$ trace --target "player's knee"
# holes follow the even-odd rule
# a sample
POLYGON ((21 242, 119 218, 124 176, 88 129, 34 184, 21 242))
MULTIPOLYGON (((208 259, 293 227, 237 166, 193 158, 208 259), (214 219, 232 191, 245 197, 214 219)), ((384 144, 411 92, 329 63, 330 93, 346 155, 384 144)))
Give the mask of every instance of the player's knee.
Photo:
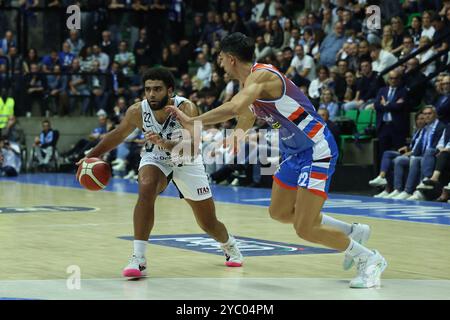
POLYGON ((292 222, 292 213, 282 209, 275 209, 274 207, 270 206, 269 209, 269 213, 271 218, 277 221, 285 223, 292 222))
POLYGON ((140 182, 139 187, 139 198, 147 198, 152 199, 150 198, 155 198, 157 194, 157 184, 156 182, 149 179, 140 182))

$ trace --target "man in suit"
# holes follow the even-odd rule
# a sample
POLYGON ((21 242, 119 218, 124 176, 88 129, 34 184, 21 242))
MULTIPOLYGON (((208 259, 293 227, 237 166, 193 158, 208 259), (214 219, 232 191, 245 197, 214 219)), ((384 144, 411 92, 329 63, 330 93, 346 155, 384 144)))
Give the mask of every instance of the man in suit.
POLYGON ((446 75, 448 76, 443 77, 443 78, 441 82, 442 89, 442 93, 437 99, 435 103, 435 105, 437 112, 438 118, 445 123, 450 123, 450 76, 446 75))
POLYGON ((391 199, 410 200, 425 200, 425 196, 420 190, 416 190, 422 177, 431 177, 435 166, 435 162, 436 148, 443 133, 446 127, 444 123, 438 120, 435 106, 429 105, 424 107, 422 113, 425 117, 426 125, 420 136, 410 159, 408 177, 406 182, 404 191, 391 199))
POLYGON ((377 136, 379 140, 379 155, 381 155, 387 150, 396 150, 405 145, 409 127, 408 113, 405 104, 407 92, 405 88, 400 85, 400 74, 396 71, 390 71, 388 81, 389 86, 383 87, 379 90, 375 102, 377 136))

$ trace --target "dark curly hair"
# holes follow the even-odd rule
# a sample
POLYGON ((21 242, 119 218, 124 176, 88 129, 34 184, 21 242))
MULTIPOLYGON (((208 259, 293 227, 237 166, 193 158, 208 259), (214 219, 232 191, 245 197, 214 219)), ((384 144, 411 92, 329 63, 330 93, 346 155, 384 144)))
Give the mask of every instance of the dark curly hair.
POLYGON ((147 80, 159 80, 163 82, 167 88, 171 88, 175 91, 175 79, 172 73, 172 72, 165 68, 161 67, 153 67, 155 68, 151 68, 144 73, 142 80, 144 85, 147 80))

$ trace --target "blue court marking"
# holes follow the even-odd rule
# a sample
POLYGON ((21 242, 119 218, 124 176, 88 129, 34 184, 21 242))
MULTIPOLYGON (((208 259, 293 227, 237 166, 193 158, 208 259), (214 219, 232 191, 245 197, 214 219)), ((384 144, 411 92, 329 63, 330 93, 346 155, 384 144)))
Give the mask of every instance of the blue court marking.
MULTIPOLYGON (((326 202, 323 211, 327 213, 332 213, 375 218, 444 225, 450 225, 450 204, 424 201, 414 201, 383 199, 377 199, 372 197, 337 194, 330 194, 329 198, 326 202)), ((246 205, 256 205, 268 207, 270 203, 271 190, 269 189, 236 187, 212 185, 212 190, 215 200, 221 202, 246 205)), ((76 180, 75 175, 69 174, 25 174, 15 178, 0 178, 0 190, 2 188, 1 181, 16 181, 20 183, 67 187, 74 188, 82 188, 76 180)), ((138 193, 138 184, 124 179, 112 179, 105 190, 113 192, 138 193)), ((162 196, 173 197, 178 197, 178 191, 171 183, 168 188, 162 193, 162 196)), ((97 191, 100 195, 102 191, 97 191)))
MULTIPOLYGON (((240 250, 245 257, 252 256, 296 255, 303 254, 315 254, 338 253, 336 250, 286 243, 238 236, 235 235, 240 250)), ((223 256, 223 252, 218 243, 206 234, 181 234, 179 235, 151 235, 148 242, 152 244, 206 253, 223 256)), ((134 240, 134 236, 121 236, 117 238, 125 240, 134 240)))

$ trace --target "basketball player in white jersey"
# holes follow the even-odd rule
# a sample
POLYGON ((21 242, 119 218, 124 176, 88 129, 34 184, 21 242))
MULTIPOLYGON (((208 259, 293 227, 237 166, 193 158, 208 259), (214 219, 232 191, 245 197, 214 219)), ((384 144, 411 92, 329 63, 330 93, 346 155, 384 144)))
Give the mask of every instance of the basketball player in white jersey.
MULTIPOLYGON (((139 192, 137 203, 134 210, 134 252, 127 267, 123 271, 123 276, 133 278, 146 276, 146 260, 145 255, 149 236, 154 224, 154 206, 156 198, 167 186, 169 181, 173 181, 180 193, 180 197, 185 199, 192 209, 197 223, 202 229, 219 243, 226 257, 226 265, 230 267, 240 267, 243 263, 243 258, 237 246, 236 241, 227 231, 223 223, 217 220, 215 213, 215 207, 207 177, 202 161, 201 153, 195 156, 191 160, 185 163, 171 155, 171 151, 180 142, 172 136, 179 134, 181 127, 180 123, 163 108, 167 105, 174 105, 182 112, 190 116, 198 116, 197 107, 191 102, 183 97, 173 96, 175 81, 171 72, 163 68, 151 68, 143 77, 146 99, 129 107, 124 118, 117 128, 107 134, 95 148, 87 154, 87 158, 98 157, 116 147, 136 128, 142 128, 147 140, 144 153, 140 162, 138 178, 139 192)), ((81 164, 83 159, 76 164, 81 164)))

